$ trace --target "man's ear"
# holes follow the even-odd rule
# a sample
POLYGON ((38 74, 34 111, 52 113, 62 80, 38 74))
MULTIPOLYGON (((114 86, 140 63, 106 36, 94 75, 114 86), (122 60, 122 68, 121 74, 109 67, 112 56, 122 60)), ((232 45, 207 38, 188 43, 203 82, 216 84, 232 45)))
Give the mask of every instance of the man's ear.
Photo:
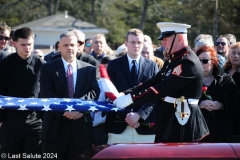
POLYGON ((182 34, 178 34, 178 42, 182 42, 183 40, 183 35, 182 34))

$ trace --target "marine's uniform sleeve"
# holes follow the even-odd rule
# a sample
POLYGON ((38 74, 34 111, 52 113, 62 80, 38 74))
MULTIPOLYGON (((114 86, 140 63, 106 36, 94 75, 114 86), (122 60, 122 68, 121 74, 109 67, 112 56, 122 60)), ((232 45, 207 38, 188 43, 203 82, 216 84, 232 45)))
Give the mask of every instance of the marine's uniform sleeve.
MULTIPOLYGON (((135 105, 133 106, 138 106, 142 104, 154 101, 158 101, 165 97, 173 94, 177 92, 181 92, 187 85, 193 81, 196 76, 195 71, 196 73, 196 69, 194 63, 188 59, 183 59, 178 63, 172 66, 172 69, 170 73, 168 68, 166 71, 166 69, 160 72, 149 80, 145 82, 141 85, 137 87, 131 89, 125 92, 126 95, 126 93, 130 93, 133 101, 135 105), (168 74, 169 71, 169 75, 164 78, 165 79, 161 78, 164 74, 168 74)), ((171 63, 169 63, 170 68, 171 67, 171 63)), ((193 98, 191 97, 184 97, 187 98, 193 98)))

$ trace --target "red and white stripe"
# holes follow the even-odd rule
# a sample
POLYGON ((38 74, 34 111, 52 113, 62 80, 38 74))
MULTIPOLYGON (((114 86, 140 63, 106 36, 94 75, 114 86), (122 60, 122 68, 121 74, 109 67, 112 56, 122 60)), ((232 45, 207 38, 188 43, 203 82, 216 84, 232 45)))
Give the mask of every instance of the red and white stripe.
POLYGON ((102 84, 102 88, 105 93, 106 97, 110 99, 112 101, 113 101, 118 97, 121 95, 117 90, 116 88, 111 81, 106 70, 106 67, 104 65, 100 65, 100 73, 101 77, 100 82, 102 84))

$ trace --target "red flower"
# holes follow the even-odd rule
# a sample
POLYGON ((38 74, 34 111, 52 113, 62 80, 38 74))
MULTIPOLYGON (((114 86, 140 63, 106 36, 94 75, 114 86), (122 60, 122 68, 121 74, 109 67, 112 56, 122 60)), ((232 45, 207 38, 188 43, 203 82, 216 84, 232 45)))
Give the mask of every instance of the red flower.
POLYGON ((207 91, 208 87, 204 86, 203 85, 202 90, 203 93, 207 91))
POLYGON ((212 100, 211 96, 206 94, 206 92, 208 88, 209 87, 203 86, 202 89, 202 94, 204 94, 205 95, 207 99, 212 100))
POLYGON ((152 121, 149 126, 149 128, 153 128, 155 125, 154 121, 153 123, 152 121))

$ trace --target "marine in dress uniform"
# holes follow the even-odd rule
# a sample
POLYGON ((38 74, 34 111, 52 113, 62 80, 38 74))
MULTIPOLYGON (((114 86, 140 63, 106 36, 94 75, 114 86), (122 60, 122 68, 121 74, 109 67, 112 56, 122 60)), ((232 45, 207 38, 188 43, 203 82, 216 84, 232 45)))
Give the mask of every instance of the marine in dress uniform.
POLYGON ((169 60, 165 62, 163 68, 157 75, 137 86, 124 92, 126 94, 114 100, 114 105, 120 108, 124 108, 133 103, 135 107, 141 104, 147 103, 158 100, 160 102, 155 106, 155 117, 157 122, 158 132, 156 142, 193 142, 198 141, 209 134, 209 131, 205 121, 198 105, 198 101, 201 95, 201 92, 203 80, 203 71, 199 60, 195 53, 191 50, 187 43, 187 28, 190 28, 190 25, 175 23, 161 22, 157 24, 162 33, 158 40, 161 40, 164 47, 167 51, 169 55, 169 60))

